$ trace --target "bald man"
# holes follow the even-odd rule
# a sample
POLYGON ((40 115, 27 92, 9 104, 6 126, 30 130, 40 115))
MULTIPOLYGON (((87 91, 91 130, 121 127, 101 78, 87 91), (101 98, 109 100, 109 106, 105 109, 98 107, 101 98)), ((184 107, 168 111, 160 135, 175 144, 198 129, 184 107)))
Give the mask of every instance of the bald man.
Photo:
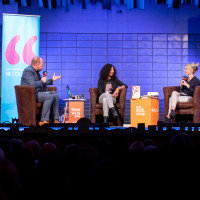
POLYGON ((61 74, 60 76, 53 75, 52 78, 47 80, 47 77, 41 77, 39 71, 41 71, 44 66, 43 63, 43 59, 40 57, 34 57, 31 62, 31 65, 25 68, 22 75, 21 80, 21 85, 34 86, 36 90, 37 103, 38 102, 44 103, 43 104, 41 118, 39 124, 41 127, 44 123, 45 124, 49 123, 50 113, 52 107, 53 121, 53 123, 59 123, 59 97, 57 93, 48 92, 47 84, 48 85, 53 85, 53 82, 61 78, 61 74))

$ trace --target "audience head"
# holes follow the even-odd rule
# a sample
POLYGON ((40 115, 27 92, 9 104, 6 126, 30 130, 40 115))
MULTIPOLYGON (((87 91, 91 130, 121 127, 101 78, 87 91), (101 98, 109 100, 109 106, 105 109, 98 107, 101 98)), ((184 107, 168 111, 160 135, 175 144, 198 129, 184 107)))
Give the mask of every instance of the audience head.
POLYGON ((144 148, 144 152, 152 152, 157 151, 160 149, 155 145, 151 145, 147 146, 144 148))
POLYGON ((29 150, 32 156, 32 157, 34 160, 39 158, 39 156, 41 148, 39 143, 35 140, 31 140, 31 141, 26 142, 24 146, 25 148, 25 149, 29 150))
POLYGON ((91 122, 88 118, 84 117, 82 118, 81 118, 77 121, 78 131, 82 132, 85 131, 85 132, 89 131, 89 127, 91 123, 91 122))
POLYGON ((4 151, 0 148, 0 160, 4 160, 5 159, 5 155, 4 151))
POLYGON ((81 147, 77 144, 74 143, 70 144, 66 144, 64 148, 64 155, 69 156, 71 156, 72 154, 73 158, 76 154, 76 156, 80 154, 81 150, 81 147))
POLYGON ((59 151, 58 150, 56 144, 55 144, 52 142, 48 142, 44 143, 41 147, 41 150, 40 155, 42 156, 48 153, 55 152, 59 151))
POLYGON ((12 138, 11 140, 13 149, 13 153, 15 153, 19 152, 23 147, 24 149, 24 141, 20 139, 12 138))
POLYGON ((3 159, 5 160, 0 160, 0 199, 10 200, 13 199, 20 199, 21 187, 20 175, 18 170, 15 165, 12 161, 8 159, 3 159))
POLYGON ((130 145, 129 149, 129 152, 142 152, 143 151, 145 147, 143 142, 141 141, 135 141, 130 145))
POLYGON ((143 142, 145 147, 149 146, 150 145, 155 145, 155 142, 151 139, 147 139, 149 138, 143 140, 145 141, 143 142))
POLYGON ((83 148, 81 152, 82 154, 86 154, 91 156, 96 160, 97 160, 99 156, 99 152, 98 151, 95 147, 91 146, 87 146, 83 148))
POLYGON ((0 141, 0 147, 4 152, 6 158, 10 158, 13 152, 13 148, 12 141, 9 139, 5 138, 1 138, 0 141))
POLYGON ((187 145, 188 141, 188 137, 186 142, 186 136, 182 134, 177 134, 179 135, 174 135, 171 139, 169 145, 171 152, 186 152, 184 151, 188 150, 188 143, 187 145))

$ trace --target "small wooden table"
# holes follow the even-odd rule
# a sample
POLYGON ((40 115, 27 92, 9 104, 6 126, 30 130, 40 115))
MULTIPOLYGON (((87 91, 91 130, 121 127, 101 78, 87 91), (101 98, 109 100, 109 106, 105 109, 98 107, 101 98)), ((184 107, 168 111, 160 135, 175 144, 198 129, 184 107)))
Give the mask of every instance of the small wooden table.
POLYGON ((131 127, 137 127, 138 125, 138 123, 145 123, 145 127, 148 127, 148 125, 157 125, 157 123, 159 119, 159 99, 151 98, 147 99, 131 99, 131 114, 131 127))
POLYGON ((76 123, 80 118, 84 117, 84 101, 86 101, 86 99, 64 99, 62 100, 66 101, 65 107, 65 111, 63 119, 63 123, 76 123), (66 117, 67 116, 69 117, 66 117))

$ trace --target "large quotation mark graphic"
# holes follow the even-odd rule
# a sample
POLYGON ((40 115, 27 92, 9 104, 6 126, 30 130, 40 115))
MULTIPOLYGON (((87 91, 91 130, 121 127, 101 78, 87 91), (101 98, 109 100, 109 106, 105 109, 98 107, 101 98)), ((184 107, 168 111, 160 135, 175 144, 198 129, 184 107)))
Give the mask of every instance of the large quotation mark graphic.
POLYGON ((32 49, 33 44, 37 41, 37 36, 32 36, 26 43, 23 50, 23 58, 24 62, 28 65, 30 65, 32 58, 36 56, 33 52, 32 49))
POLYGON ((14 65, 18 63, 20 59, 20 57, 18 53, 16 52, 15 47, 17 43, 20 39, 20 37, 21 36, 17 35, 13 37, 9 43, 6 49, 5 57, 9 64, 14 65))
MULTIPOLYGON (((20 37, 19 35, 15 35, 10 41, 6 49, 6 53, 5 55, 7 60, 9 64, 14 65, 15 65, 19 62, 20 58, 19 54, 16 52, 15 48, 17 43, 20 39, 20 37)), ((23 49, 23 53, 22 55, 24 62, 28 65, 30 65, 32 58, 36 56, 33 52, 32 48, 34 43, 37 41, 37 36, 31 36, 33 37, 29 38, 25 45, 23 49)))

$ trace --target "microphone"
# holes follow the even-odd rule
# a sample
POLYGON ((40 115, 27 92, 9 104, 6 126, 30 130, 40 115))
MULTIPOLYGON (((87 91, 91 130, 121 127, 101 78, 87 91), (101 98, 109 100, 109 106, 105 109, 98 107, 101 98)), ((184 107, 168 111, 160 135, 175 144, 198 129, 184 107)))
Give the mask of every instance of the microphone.
MULTIPOLYGON (((186 75, 185 74, 182 78, 182 80, 187 81, 188 80, 188 76, 186 75)), ((184 85, 181 85, 181 91, 183 86, 184 85)))
POLYGON ((188 80, 188 76, 186 75, 184 75, 182 79, 182 80, 187 81, 188 80))
POLYGON ((46 72, 48 71, 43 71, 43 76, 46 77, 48 73, 46 72))

